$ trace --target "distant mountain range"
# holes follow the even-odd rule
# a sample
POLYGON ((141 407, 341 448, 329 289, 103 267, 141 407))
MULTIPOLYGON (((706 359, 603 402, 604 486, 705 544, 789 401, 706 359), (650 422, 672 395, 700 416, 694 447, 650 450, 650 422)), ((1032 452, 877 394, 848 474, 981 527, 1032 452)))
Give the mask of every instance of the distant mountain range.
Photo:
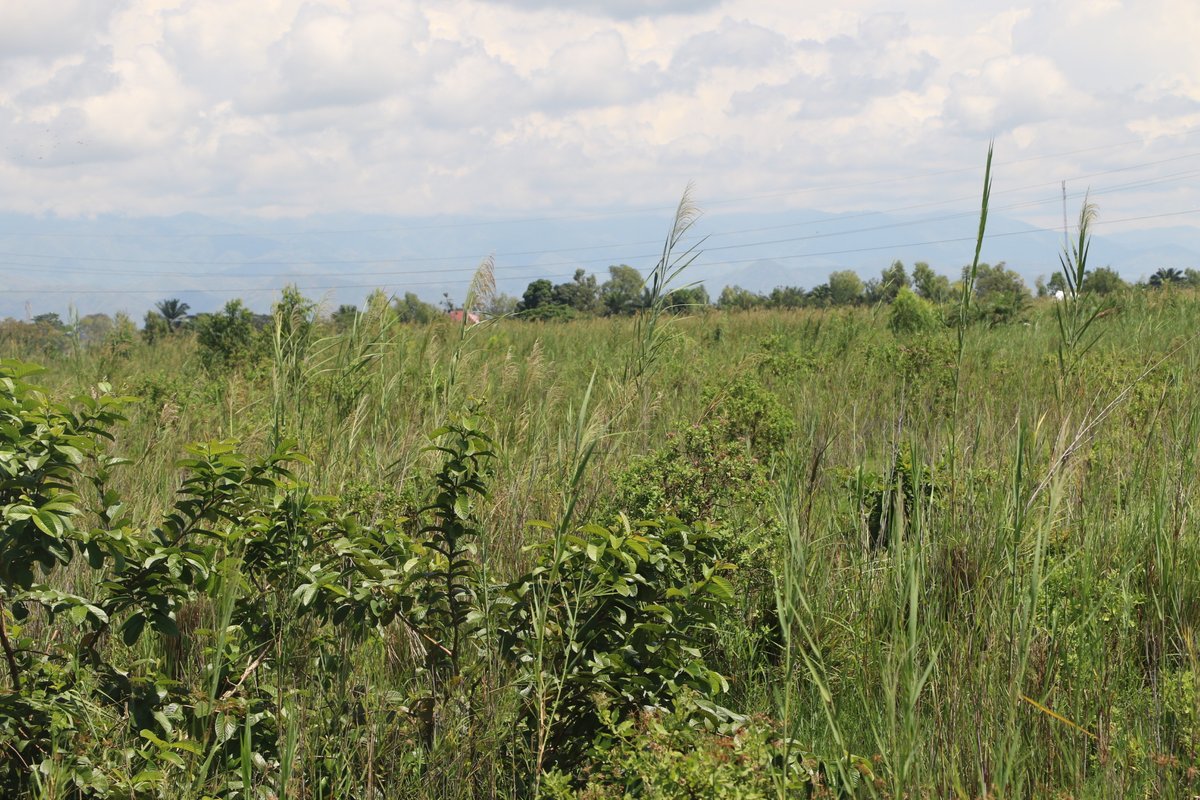
MULTIPOLYGON (((641 212, 524 220, 453 218, 406 219, 361 215, 331 215, 298 220, 220 219, 192 214, 158 218, 58 219, 0 213, 0 316, 18 317, 46 312, 113 313, 124 309, 138 319, 160 298, 179 297, 195 311, 214 310, 235 296, 255 310, 266 310, 283 285, 292 283, 329 306, 360 302, 375 287, 397 295, 411 290, 426 300, 462 299, 474 269, 484 257, 494 253, 498 289, 518 297, 536 277, 564 281, 580 268, 604 280, 609 264, 631 264, 645 273, 658 261, 670 214, 641 212)), ((726 284, 763 292, 780 285, 812 286, 823 282, 831 270, 852 268, 868 279, 898 258, 910 266, 920 260, 953 277, 972 257, 977 219, 969 212, 920 217, 878 213, 832 214, 815 211, 756 213, 717 211, 701 217, 687 242, 701 253, 683 279, 704 282, 714 298, 726 284)), ((1200 228, 1181 226, 1148 230, 1109 230, 1097 227, 1089 263, 1112 267, 1128 280, 1139 280, 1161 267, 1200 267, 1200 228)), ((991 217, 982 256, 988 262, 1004 261, 1029 281, 1057 270, 1063 232, 1040 229, 1012 219, 991 217)))

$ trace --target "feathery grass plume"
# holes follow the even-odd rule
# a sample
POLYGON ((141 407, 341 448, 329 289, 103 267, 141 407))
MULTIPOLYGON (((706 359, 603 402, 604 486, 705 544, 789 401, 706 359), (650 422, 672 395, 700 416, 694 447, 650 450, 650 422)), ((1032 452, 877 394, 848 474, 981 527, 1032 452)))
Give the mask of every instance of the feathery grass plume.
POLYGON ((383 398, 389 394, 387 374, 382 368, 385 358, 397 349, 396 328, 401 324, 389 301, 381 298, 355 314, 347 330, 319 338, 313 344, 307 365, 311 384, 321 387, 319 402, 315 402, 324 440, 320 451, 328 455, 321 469, 347 469, 356 461, 353 457, 366 434, 372 397, 383 398))
POLYGON ((480 263, 473 277, 464 300, 457 341, 449 362, 443 400, 445 408, 449 408, 451 393, 457 382, 459 365, 463 355, 469 331, 473 326, 470 319, 476 309, 489 302, 495 294, 494 259, 493 255, 488 255, 480 263))
POLYGON ((490 254, 482 260, 474 274, 464 302, 464 313, 478 313, 492 305, 496 296, 496 285, 494 273, 495 267, 494 254, 490 254))
POLYGON ((302 295, 296 285, 287 285, 282 291, 280 299, 272 308, 272 338, 273 422, 270 442, 274 447, 290 436, 289 432, 303 428, 303 416, 307 410, 303 399, 312 373, 308 366, 318 312, 318 305, 302 295))
POLYGON ((665 311, 670 286, 679 276, 700 254, 700 247, 707 237, 702 237, 678 253, 684 239, 702 214, 693 200, 694 184, 689 182, 682 195, 675 212, 670 230, 665 240, 660 259, 645 281, 644 309, 638 314, 635 331, 635 350, 624 371, 624 382, 638 383, 660 355, 667 341, 662 320, 665 311))
POLYGON ((1069 290, 1073 295, 1081 292, 1086 273, 1087 256, 1090 249, 1090 229, 1098 215, 1097 205, 1089 201, 1090 191, 1085 196, 1080 212, 1077 230, 1077 241, 1065 247, 1059 257, 1063 272, 1069 290))

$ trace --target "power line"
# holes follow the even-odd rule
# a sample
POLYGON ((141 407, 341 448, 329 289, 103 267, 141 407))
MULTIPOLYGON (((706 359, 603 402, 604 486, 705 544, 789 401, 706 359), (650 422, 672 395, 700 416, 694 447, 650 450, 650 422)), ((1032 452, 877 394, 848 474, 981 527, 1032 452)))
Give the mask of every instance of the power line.
MULTIPOLYGON (((712 252, 848 236, 876 231, 910 227, 977 216, 977 209, 944 215, 843 230, 814 233, 800 236, 705 247, 705 252, 712 252)), ((171 263, 229 267, 293 266, 302 267, 336 264, 405 264, 427 260, 419 258, 372 258, 337 260, 232 262, 197 262, 185 260, 123 259, 112 257, 80 257, 79 261, 133 263, 171 263)), ((52 264, 0 261, 0 270, 23 269, 40 269, 55 273, 65 273, 144 276, 211 277, 211 272, 184 271, 104 269, 100 274, 96 270, 52 264)), ((473 273, 476 267, 442 269, 419 269, 355 272, 304 272, 262 273, 251 275, 221 275, 225 279, 248 280, 270 277, 312 277, 320 275, 336 275, 342 277, 387 277, 409 275, 445 275, 455 273, 473 273)), ((1200 170, 1189 170, 1071 194, 1073 198, 1110 194, 1114 192, 1164 183, 1200 175, 1200 170)), ((542 270, 552 267, 612 263, 613 257, 603 257, 495 266, 496 270, 542 270)), ((1035 207, 1058 201, 1057 196, 992 207, 992 212, 1035 207)), ((621 256, 619 260, 625 262, 656 258, 657 252, 621 256)), ((0 256, 65 259, 61 256, 42 256, 37 254, 0 252, 0 256)), ((465 257, 437 257, 430 260, 465 260, 465 257)), ((1012 192, 1051 184, 1038 184, 1007 191, 1012 192)), ((711 233, 707 238, 740 232, 711 233)), ((546 250, 531 253, 556 253, 564 251, 546 250)), ((754 232, 767 229, 749 229, 744 232, 754 232)), ((1104 174, 1125 170, 1109 170, 1104 174)), ((516 278, 529 276, 511 275, 516 278)))
MULTIPOLYGON (((895 250, 934 245, 973 242, 974 235, 941 239, 815 252, 763 256, 752 258, 702 262, 701 266, 716 266, 752 263, 762 261, 777 261, 895 250)), ((198 287, 168 289, 27 289, 28 294, 58 294, 81 295, 114 294, 171 294, 183 291, 230 294, 277 291, 279 287, 264 287, 236 289, 209 289, 198 287)), ((1200 213, 1200 208, 1098 221, 1096 225, 1108 225, 1173 217, 1200 213)), ((381 288, 379 284, 344 284, 323 286, 297 286, 298 291, 326 291, 346 289, 381 288)), ((1058 234, 1057 228, 1038 227, 1020 231, 988 234, 988 239, 1049 233, 1058 234)), ((447 281, 431 281, 427 282, 405 282, 403 286, 445 286, 447 281)), ((565 280, 573 276, 568 275, 542 276, 537 279, 565 280)))
MULTIPOLYGON (((973 242, 977 240, 974 235, 916 242, 899 243, 840 250, 782 255, 763 256, 754 258, 703 262, 704 266, 714 266, 805 258, 873 252, 943 244, 973 242)), ((1093 225, 1109 225, 1137 221, 1141 221, 1200 213, 1200 208, 1171 212, 1108 220, 1097 220, 1093 225)), ((997 233, 990 233, 985 236, 985 242, 990 239, 1049 233, 1059 234, 1058 228, 1037 227, 1025 230, 997 233)))
MULTIPOLYGON (((120 257, 79 256, 5 252, 0 251, 0 256, 23 258, 67 259, 76 261, 190 265, 227 267, 244 266, 297 266, 376 263, 383 264, 460 261, 477 258, 477 254, 467 255, 388 258, 278 260, 244 261, 198 261, 190 259, 135 259, 120 257)), ((809 220, 781 225, 709 233, 707 238, 712 238, 814 225, 944 205, 976 198, 972 195, 962 197, 896 207, 888 209, 838 217, 833 220, 809 220)), ((658 244, 659 240, 643 241, 500 253, 496 257, 552 254, 658 244)), ((1075 176, 1067 180, 1077 181, 1199 157, 1200 151, 1169 158, 1075 176)), ((885 226, 813 235, 817 238, 876 230, 885 227, 902 227, 924 223, 918 219, 885 226)), ((1196 171, 1186 171, 1162 177, 1123 185, 1127 188, 1195 175, 1196 171)), ((997 191, 992 194, 1008 194, 1055 185, 1056 181, 1033 184, 997 191)), ((610 259, 597 258, 580 261, 564 261, 546 264, 521 266, 538 267, 555 266, 576 263, 596 263, 610 259)), ((1041 200, 999 207, 995 211, 1039 205, 1049 201, 1041 200)), ((972 210, 929 221, 976 215, 977 211, 972 210)), ((1123 187, 1119 185, 1108 189, 1096 190, 1092 194, 1103 194, 1123 187)), ((638 255, 623 260, 646 258, 650 256, 638 255)), ((183 274, 157 271, 153 274, 183 274)), ((778 243, 789 240, 775 240, 767 243, 778 243)), ((140 274, 135 271, 122 274, 140 274)))
MULTIPOLYGON (((279 286, 268 286, 233 289, 187 287, 168 289, 36 289, 27 290, 29 294, 88 295, 113 294, 178 294, 185 291, 209 294, 244 294, 281 291, 279 286)), ((322 286, 296 286, 297 291, 328 291, 350 289, 383 289, 387 285, 381 286, 378 282, 369 284, 349 284, 322 286)), ((429 282, 404 282, 400 289, 412 286, 444 286, 446 281, 431 281, 429 282)), ((568 280, 572 275, 540 275, 538 279, 557 280, 568 280)))

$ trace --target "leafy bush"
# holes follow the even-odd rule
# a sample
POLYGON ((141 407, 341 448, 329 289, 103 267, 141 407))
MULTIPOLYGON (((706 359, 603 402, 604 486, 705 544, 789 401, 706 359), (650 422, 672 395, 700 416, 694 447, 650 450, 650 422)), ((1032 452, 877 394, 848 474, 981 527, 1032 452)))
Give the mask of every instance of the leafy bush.
MULTIPOLYGON (((340 626, 355 641, 378 636, 400 619, 425 647, 425 671, 413 707, 432 701, 415 725, 427 747, 432 746, 437 709, 472 684, 459 677, 481 658, 473 634, 481 630, 477 592, 485 585, 473 552, 479 531, 471 502, 482 493, 490 449, 477 417, 467 416, 434 433, 435 448, 445 455, 416 541, 398 528, 394 517, 368 528, 337 512, 337 500, 309 495, 284 464, 305 459, 286 444, 263 459, 250 459, 228 441, 191 446, 176 501, 156 526, 132 521, 107 483, 110 468, 120 463, 101 447, 126 400, 100 392, 57 405, 25 380, 35 368, 7 361, 0 363, 0 500, 6 530, 0 541, 0 642, 11 691, 0 697, 0 728, 6 751, 0 762, 0 788, 7 797, 31 790, 35 776, 73 785, 81 796, 158 796, 173 779, 188 781, 197 792, 213 778, 240 798, 273 770, 286 775, 287 703, 275 687, 294 684, 312 663, 327 693, 344 693, 348 670, 342 643, 318 632, 323 625, 340 626), (89 595, 69 593, 36 580, 74 562, 78 554, 87 557, 89 595), (98 750, 84 731, 127 724, 145 746, 117 751, 98 750), (80 634, 77 641, 34 642, 22 625, 39 617, 66 620, 80 634), (166 657, 146 660, 132 656, 144 635, 152 633, 166 657), (91 483, 96 500, 86 506, 76 487, 91 483), (110 631, 121 633, 111 646, 100 647, 110 631), (203 619, 216 630, 207 634, 197 629, 203 619)), ((344 712, 332 709, 309 720, 332 736, 349 724, 344 712)))
POLYGON ((1080 288, 1082 292, 1102 295, 1124 291, 1130 286, 1121 278, 1117 272, 1108 267, 1099 267, 1086 273, 1080 288))
POLYGON ((1021 276, 1000 262, 995 265, 980 263, 978 267, 974 286, 976 314, 980 320, 993 324, 1015 321, 1029 305, 1030 293, 1021 276))
POLYGON ((670 520, 663 524, 620 525, 608 529, 594 524, 535 546, 537 561, 533 569, 507 587, 500 625, 501 649, 519 671, 524 701, 522 720, 538 768, 560 766, 570 769, 580 764, 593 739, 604 730, 604 708, 622 720, 644 708, 671 707, 680 692, 698 692, 694 707, 716 720, 729 714, 711 702, 728 688, 725 679, 707 666, 697 644, 713 633, 717 609, 733 600, 732 588, 725 574, 731 567, 719 558, 716 538, 705 529, 670 520))
POLYGON ((414 292, 406 292, 402 298, 398 298, 394 301, 393 306, 398 321, 404 323, 427 324, 443 316, 442 312, 434 305, 422 300, 414 292))
POLYGON ((261 339, 251 311, 242 304, 241 300, 236 299, 228 302, 221 313, 197 315, 193 323, 200 348, 202 361, 209 369, 227 369, 247 366, 261 353, 261 339))
MULTIPOLYGON (((7 361, 1 363, 0 430, 0 504, 5 522, 5 536, 0 539, 0 638, 14 691, 0 706, 0 730, 18 731, 18 758, 0 760, 0 784, 11 797, 29 789, 33 775, 59 775, 87 790, 135 795, 166 779, 168 768, 183 768, 183 752, 193 753, 199 745, 180 739, 176 726, 185 721, 192 732, 213 730, 213 706, 181 706, 169 677, 153 668, 121 669, 100 646, 105 634, 116 629, 124 646, 133 647, 147 629, 170 641, 181 637, 178 611, 201 590, 212 587, 215 559, 231 535, 254 525, 254 497, 265 487, 279 487, 288 476, 281 463, 293 455, 283 449, 262 462, 250 464, 227 445, 196 447, 176 503, 158 527, 136 525, 126 516, 120 497, 107 486, 110 469, 123 462, 105 453, 103 446, 128 399, 112 397, 102 385, 95 396, 82 395, 62 404, 50 403, 42 391, 26 382, 33 368, 7 361), (77 732, 115 714, 126 718, 149 745, 120 752, 90 752, 88 739, 77 732), (65 618, 80 638, 35 645, 20 625, 35 614, 65 618), (76 584, 88 587, 89 595, 70 593, 36 580, 74 563, 84 555, 92 577, 76 584), (77 489, 91 484, 93 499, 85 504, 77 489)), ((241 666, 217 662, 210 671, 215 676, 242 669, 251 657, 249 649, 241 666)))
POLYGON ((767 472, 765 466, 749 452, 743 442, 735 438, 720 424, 695 424, 680 434, 669 434, 666 445, 653 453, 633 459, 630 466, 616 477, 616 507, 641 519, 669 516, 691 523, 699 521, 725 521, 736 515, 740 509, 759 507, 767 501, 767 472))
POLYGON ((846 757, 851 784, 837 787, 829 779, 837 767, 816 758, 779 734, 767 719, 749 719, 714 730, 713 726, 697 724, 696 717, 702 710, 694 696, 685 694, 671 711, 653 710, 620 720, 605 712, 607 730, 594 750, 585 769, 574 778, 557 770, 545 776, 544 793, 555 800, 615 800, 640 796, 657 800, 690 800, 694 798, 731 798, 735 800, 766 800, 770 798, 864 798, 877 796, 883 783, 876 778, 870 762, 860 757, 846 757))
POLYGON ((943 413, 950 412, 955 381, 956 363, 953 337, 940 329, 923 335, 893 340, 870 350, 868 356, 890 375, 888 383, 911 404, 943 413))
MULTIPOLYGON (((52 620, 59 615, 94 635, 109 624, 109 611, 94 599, 56 590, 38 581, 84 554, 93 567, 100 565, 113 547, 103 528, 89 529, 83 522, 82 498, 76 494, 76 482, 82 478, 85 462, 94 461, 100 488, 106 469, 117 462, 104 454, 103 444, 109 426, 120 419, 121 400, 103 392, 96 398, 81 395, 65 403, 51 403, 42 390, 26 380, 39 369, 17 361, 0 360, 0 507, 4 529, 0 541, 0 641, 12 690, 0 703, 0 732, 4 732, 8 750, 0 760, 0 788, 6 796, 16 796, 30 786, 32 768, 51 756, 57 739, 87 715, 88 698, 75 690, 73 677, 58 661, 38 652, 21 627, 37 608, 52 620)), ((119 511, 102 492, 102 519, 107 522, 119 511)))
POLYGON ((816 365, 812 356, 804 353, 797 352, 791 342, 780 335, 774 335, 763 339, 760 344, 761 358, 758 365, 760 373, 773 378, 785 381, 794 381, 812 372, 816 365))
POLYGON ((769 593, 772 554, 779 530, 772 511, 769 470, 795 425, 779 399, 764 387, 756 376, 744 375, 722 390, 710 389, 703 394, 708 404, 704 420, 668 437, 667 444, 649 455, 634 458, 629 467, 615 478, 615 509, 642 519, 678 518, 686 524, 709 522, 719 539, 722 556, 737 566, 748 595, 762 599, 769 593))
POLYGON ((708 422, 725 440, 742 442, 754 457, 764 462, 770 462, 783 448, 794 427, 793 420, 776 395, 766 389, 758 379, 751 375, 742 375, 722 389, 709 389, 703 394, 708 406, 706 415, 708 422))
POLYGON ((935 329, 939 324, 937 310, 927 301, 923 299, 906 287, 898 291, 890 308, 888 323, 891 330, 898 335, 918 333, 935 329))

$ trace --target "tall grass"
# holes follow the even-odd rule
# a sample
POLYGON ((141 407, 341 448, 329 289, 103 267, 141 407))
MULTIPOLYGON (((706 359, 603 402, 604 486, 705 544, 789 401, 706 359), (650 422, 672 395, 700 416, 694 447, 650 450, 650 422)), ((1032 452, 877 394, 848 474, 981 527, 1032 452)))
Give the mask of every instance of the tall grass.
MULTIPOLYGON (((287 435, 303 442, 314 463, 299 472, 314 494, 338 494, 376 518, 409 516, 435 463, 420 448, 446 412, 469 395, 487 400, 499 446, 479 554, 492 584, 529 569, 531 540, 568 536, 580 522, 619 520, 613 484, 640 457, 665 446, 706 413, 702 389, 722 389, 734 375, 753 374, 785 406, 798 431, 772 463, 770 525, 751 534, 768 543, 771 600, 723 619, 721 641, 696 644, 739 670, 730 676, 738 712, 773 725, 785 750, 820 759, 822 779, 839 791, 873 797, 1192 797, 1199 791, 1200 535, 1196 526, 1200 351, 1194 337, 1200 297, 1177 291, 1123 295, 1110 314, 1079 313, 1086 325, 1071 327, 1071 306, 1035 305, 1023 324, 948 329, 917 337, 898 337, 866 309, 599 319, 562 324, 499 320, 484 327, 399 325, 381 305, 368 309, 344 332, 315 327, 302 348, 280 322, 269 359, 236 374, 206 374, 185 334, 104 363, 114 385, 142 396, 114 447, 136 459, 117 480, 132 509, 164 509, 176 488, 173 464, 187 441, 234 435, 255 449, 287 435)), ((419 668, 402 633, 391 630, 377 645, 345 640, 338 666, 276 655, 293 670, 280 691, 279 771, 267 776, 239 763, 238 783, 259 797, 498 797, 540 793, 539 740, 517 737, 510 719, 523 689, 543 696, 546 726, 554 725, 555 677, 538 669, 542 684, 520 687, 504 664, 489 663, 478 678, 486 699, 459 733, 426 752, 411 737, 413 709, 401 703, 419 668), (534 785, 518 784, 517 764, 534 764, 534 785)), ((99 355, 84 346, 49 361, 53 391, 82 390, 99 368, 99 355)), ((212 790, 228 753, 208 738, 191 785, 165 787, 167 797, 199 797, 212 790)), ((684 203, 650 288, 660 299, 681 261, 673 253, 695 215, 684 203)), ((192 647, 221 649, 227 606, 220 602, 190 635, 192 647)), ((43 796, 71 796, 54 773, 42 776, 43 796)), ((229 603, 238 589, 236 560, 222 578, 229 603)), ((774 784, 783 797, 793 760, 784 757, 774 784)), ((238 728, 235 749, 254 750, 250 729, 238 728)), ((129 658, 163 658, 156 644, 129 658)), ((300 647, 301 625, 279 647, 300 647)), ((111 733, 127 745, 137 732, 111 733)))

